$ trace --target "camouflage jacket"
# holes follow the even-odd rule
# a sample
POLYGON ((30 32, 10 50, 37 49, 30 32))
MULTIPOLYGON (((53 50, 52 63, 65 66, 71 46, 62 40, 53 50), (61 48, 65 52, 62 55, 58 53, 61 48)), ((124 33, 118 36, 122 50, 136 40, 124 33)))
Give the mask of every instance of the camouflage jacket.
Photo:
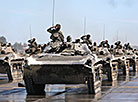
POLYGON ((53 28, 55 27, 50 27, 47 31, 53 35, 50 36, 50 40, 51 38, 55 43, 55 41, 59 41, 63 42, 64 41, 64 37, 61 31, 59 31, 55 29, 53 28))

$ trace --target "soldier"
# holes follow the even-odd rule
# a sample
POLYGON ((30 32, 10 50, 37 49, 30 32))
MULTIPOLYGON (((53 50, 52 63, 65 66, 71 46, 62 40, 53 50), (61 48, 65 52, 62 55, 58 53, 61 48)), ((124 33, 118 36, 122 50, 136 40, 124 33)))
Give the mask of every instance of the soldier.
POLYGON ((104 43, 104 41, 101 41, 98 47, 103 47, 104 43))
POLYGON ((67 36, 66 40, 67 38, 67 42, 72 42, 72 40, 71 36, 67 36))
POLYGON ((50 33, 51 33, 50 39, 52 39, 52 40, 49 44, 49 46, 52 48, 48 51, 46 52, 51 53, 58 53, 63 50, 64 37, 61 31, 60 32, 61 25, 60 24, 56 24, 56 26, 51 27, 48 29, 46 30, 50 33))
POLYGON ((62 50, 59 50, 63 53, 61 54, 68 54, 66 53, 70 54, 74 54, 75 50, 74 49, 74 45, 72 41, 72 37, 71 36, 67 36, 66 41, 65 43, 64 41, 64 45, 60 48, 62 50))
POLYGON ((114 45, 111 45, 110 49, 109 47, 109 51, 112 55, 114 52, 114 45))
POLYGON ((72 43, 80 43, 80 39, 75 39, 75 42, 72 43))
POLYGON ((71 36, 67 36, 66 40, 68 41, 64 43, 64 47, 67 48, 71 49, 73 47, 72 40, 71 36))
POLYGON ((124 49, 128 50, 132 50, 133 49, 130 45, 129 43, 128 43, 124 45, 124 49))
POLYGON ((38 46, 36 42, 36 39, 34 38, 30 40, 28 40, 29 44, 28 43, 29 48, 25 50, 27 51, 25 51, 26 53, 32 55, 30 54, 35 54, 37 51, 38 46))
POLYGON ((44 48, 45 49, 47 45, 45 44, 41 46, 42 52, 44 52, 44 48))
POLYGON ((64 42, 64 37, 61 31, 60 32, 61 25, 60 24, 56 24, 56 26, 51 27, 48 29, 47 30, 50 34, 51 32, 50 40, 51 38, 53 42, 60 41, 60 42, 64 42))
POLYGON ((122 49, 122 46, 121 41, 118 41, 114 44, 116 45, 115 49, 122 49))
POLYGON ((108 40, 107 40, 100 42, 100 43, 98 47, 104 47, 109 48, 110 46, 108 42, 108 40))
POLYGON ((92 43, 92 42, 90 38, 91 37, 90 34, 88 34, 83 36, 80 38, 84 41, 81 43, 86 43, 88 46, 93 44, 92 43))
POLYGON ((35 38, 32 39, 28 41, 30 43, 29 46, 31 48, 35 47, 36 49, 37 45, 36 40, 35 38))
POLYGON ((92 47, 91 50, 94 54, 96 54, 98 49, 97 47, 97 43, 95 42, 94 42, 92 47))
POLYGON ((104 46, 105 47, 109 48, 110 46, 107 39, 106 41, 105 39, 104 46))
POLYGON ((116 46, 114 52, 115 55, 119 55, 117 54, 122 55, 124 51, 123 49, 123 45, 122 47, 121 41, 117 41, 115 44, 116 46))
POLYGON ((89 38, 91 37, 90 34, 87 34, 87 39, 86 39, 88 44, 91 45, 92 45, 92 40, 89 38))

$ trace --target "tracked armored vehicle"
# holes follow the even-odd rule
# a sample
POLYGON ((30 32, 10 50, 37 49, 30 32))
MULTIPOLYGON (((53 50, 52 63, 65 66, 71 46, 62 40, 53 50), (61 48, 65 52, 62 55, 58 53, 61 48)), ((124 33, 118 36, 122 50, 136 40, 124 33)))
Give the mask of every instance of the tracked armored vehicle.
POLYGON ((134 51, 130 50, 126 50, 125 52, 126 60, 128 64, 129 68, 132 68, 132 71, 135 72, 137 71, 137 55, 132 52, 134 51))
POLYGON ((107 77, 108 81, 110 81, 117 80, 117 76, 118 70, 117 72, 118 67, 117 69, 117 63, 113 58, 112 54, 108 51, 108 48, 104 47, 99 47, 96 54, 97 55, 97 59, 98 59, 97 63, 101 63, 102 65, 102 74, 105 74, 107 77))
POLYGON ((96 54, 97 63, 96 61, 97 64, 101 63, 102 65, 102 74, 106 75, 109 82, 110 81, 117 80, 117 73, 118 73, 117 69, 118 71, 117 66, 117 62, 113 59, 113 55, 112 54, 109 50, 109 45, 107 39, 106 41, 102 41, 98 47, 95 41, 94 44, 91 50, 93 54, 96 54))
POLYGON ((95 64, 96 60, 94 55, 91 54, 91 51, 89 51, 88 47, 86 44, 76 43, 70 43, 71 45, 70 47, 65 49, 59 53, 51 52, 53 53, 42 53, 34 55, 32 55, 26 59, 26 63, 24 67, 24 80, 27 92, 27 93, 32 95, 37 94, 45 94, 44 90, 45 88, 45 84, 87 84, 88 88, 88 92, 91 94, 94 94, 100 91, 101 89, 101 64, 95 64))
POLYGON ((24 58, 19 57, 13 50, 11 47, 12 46, 3 46, 0 52, 0 73, 5 74, 7 74, 9 82, 10 81, 14 80, 13 79, 13 71, 17 69, 23 70, 23 68, 24 58))

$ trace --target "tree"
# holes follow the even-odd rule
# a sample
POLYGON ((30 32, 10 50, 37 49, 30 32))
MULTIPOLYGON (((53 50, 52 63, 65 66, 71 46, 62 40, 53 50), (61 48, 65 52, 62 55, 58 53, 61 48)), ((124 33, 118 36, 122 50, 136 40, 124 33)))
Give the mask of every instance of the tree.
POLYGON ((4 44, 8 43, 7 42, 6 38, 3 36, 0 37, 0 42, 2 42, 4 44))
POLYGON ((14 42, 13 49, 14 47, 15 51, 19 52, 17 51, 20 51, 24 49, 23 47, 25 47, 20 43, 16 42, 15 44, 14 42))

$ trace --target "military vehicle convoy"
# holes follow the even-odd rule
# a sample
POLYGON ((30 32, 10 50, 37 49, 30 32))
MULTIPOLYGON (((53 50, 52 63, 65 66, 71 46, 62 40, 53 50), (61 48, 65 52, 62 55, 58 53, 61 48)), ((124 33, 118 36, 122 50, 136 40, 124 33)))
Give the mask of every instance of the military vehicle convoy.
POLYGON ((88 91, 91 95, 92 94, 99 92, 101 89, 102 78, 102 74, 106 74, 109 81, 117 80, 119 68, 120 69, 122 70, 124 75, 125 75, 131 65, 129 64, 133 63, 130 60, 132 56, 131 54, 126 54, 123 50, 122 48, 116 47, 112 49, 107 47, 107 46, 94 47, 95 50, 91 50, 90 47, 85 43, 81 43, 77 38, 77 41, 73 42, 55 42, 51 42, 47 44, 46 45, 46 50, 41 50, 41 54, 39 51, 39 54, 36 46, 36 52, 32 52, 28 53, 29 55, 25 62, 24 71, 24 79, 26 87, 27 93, 32 95, 41 94, 45 94, 44 90, 45 88, 45 84, 87 84, 88 86, 88 91), (62 45, 66 45, 65 49, 62 45), (97 50, 95 53, 93 51, 97 50), (57 48, 55 47, 58 46, 57 48))
POLYGON ((86 44, 74 43, 70 44, 74 47, 70 48, 67 48, 62 51, 59 53, 44 53, 33 55, 27 58, 26 63, 24 69, 24 80, 26 85, 26 89, 28 94, 44 94, 45 92, 44 93, 45 84, 87 84, 88 86, 88 92, 91 93, 96 93, 101 90, 101 64, 94 65, 95 61, 96 63, 95 57, 88 48, 86 44))
POLYGON ((112 81, 117 79, 118 73, 117 75, 118 71, 117 64, 118 66, 118 64, 116 60, 112 58, 114 57, 113 56, 109 49, 109 45, 107 41, 102 41, 98 47, 97 45, 94 41, 94 44, 92 48, 91 49, 92 53, 95 54, 96 54, 97 58, 99 61, 96 63, 101 63, 102 65, 102 74, 108 75, 107 76, 108 81, 112 81))
POLYGON ((25 61, 24 68, 24 73, 23 77, 25 84, 27 94, 32 95, 45 94, 45 84, 87 84, 89 93, 92 94, 98 93, 101 89, 101 86, 103 74, 106 74, 109 82, 110 81, 117 80, 119 70, 121 70, 125 76, 129 70, 130 67, 133 67, 133 71, 136 71, 137 67, 136 68, 138 61, 137 52, 134 53, 132 49, 127 45, 124 49, 120 41, 119 41, 115 43, 115 48, 112 44, 111 48, 107 40, 102 42, 101 42, 99 46, 98 47, 96 43, 95 42, 93 46, 89 34, 87 35, 82 36, 81 39, 76 39, 73 43, 70 36, 67 37, 67 42, 63 42, 64 38, 61 32, 59 32, 60 27, 58 24, 58 31, 57 29, 52 27, 47 30, 52 34, 50 38, 52 39, 52 41, 46 44, 42 45, 40 45, 36 43, 36 39, 34 38, 28 41, 30 43, 28 44, 29 48, 25 51, 28 55, 28 56, 25 61), (54 29, 53 31, 51 30, 54 29), (59 37, 61 36, 62 38, 59 37))
POLYGON ((0 47, 0 73, 5 74, 7 74, 9 82, 10 81, 14 80, 13 79, 13 75, 12 74, 14 73, 12 73, 14 69, 19 69, 23 71, 23 68, 24 58, 20 57, 15 53, 11 47, 10 43, 9 45, 4 45, 0 47))

